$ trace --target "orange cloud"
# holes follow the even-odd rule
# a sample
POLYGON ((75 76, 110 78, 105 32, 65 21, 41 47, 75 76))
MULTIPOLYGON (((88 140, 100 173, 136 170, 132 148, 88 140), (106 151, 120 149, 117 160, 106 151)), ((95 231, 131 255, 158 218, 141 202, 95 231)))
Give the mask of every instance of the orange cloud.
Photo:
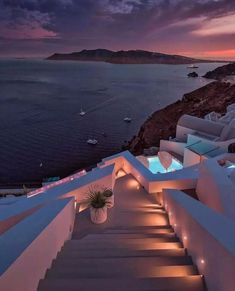
POLYGON ((229 50, 218 50, 208 51, 188 51, 190 50, 184 51, 177 51, 177 54, 195 58, 209 59, 226 60, 235 60, 235 49, 231 49, 229 50))
POLYGON ((222 57, 235 58, 235 49, 233 50, 224 50, 208 51, 204 52, 204 54, 210 57, 222 57))

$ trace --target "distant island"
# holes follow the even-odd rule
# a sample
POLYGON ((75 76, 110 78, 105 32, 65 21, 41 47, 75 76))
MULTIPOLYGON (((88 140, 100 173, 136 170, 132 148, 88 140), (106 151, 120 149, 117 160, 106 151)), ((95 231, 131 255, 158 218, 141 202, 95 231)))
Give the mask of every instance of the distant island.
POLYGON ((48 57, 47 60, 54 60, 58 61, 62 60, 83 61, 87 61, 104 62, 116 64, 187 64, 200 63, 217 62, 217 61, 197 59, 183 56, 179 55, 172 55, 155 52, 146 51, 142 50, 114 51, 109 50, 105 49, 97 49, 93 50, 83 50, 79 52, 76 52, 64 54, 60 53, 56 53, 48 57))

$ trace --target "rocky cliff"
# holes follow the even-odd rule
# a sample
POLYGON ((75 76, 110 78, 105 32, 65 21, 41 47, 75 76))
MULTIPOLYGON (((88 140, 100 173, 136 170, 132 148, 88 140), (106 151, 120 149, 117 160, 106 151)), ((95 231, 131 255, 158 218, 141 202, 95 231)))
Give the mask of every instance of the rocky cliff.
POLYGON ((222 80, 227 77, 230 76, 235 76, 235 62, 219 67, 212 71, 207 72, 204 76, 205 78, 218 80, 222 80))
POLYGON ((145 148, 159 145, 161 139, 168 139, 175 136, 176 127, 178 119, 184 114, 188 114, 199 117, 203 117, 210 112, 215 111, 219 113, 225 113, 227 106, 235 102, 235 85, 230 83, 215 81, 190 93, 184 95, 182 99, 164 108, 153 113, 143 125, 140 130, 137 136, 130 141, 127 147, 133 154, 141 154, 145 148))
POLYGON ((187 64, 207 62, 212 62, 212 61, 196 59, 178 55, 172 55, 154 52, 140 50, 118 51, 116 52, 104 49, 96 49, 94 50, 83 50, 79 52, 76 52, 65 54, 56 53, 47 58, 49 60, 63 60, 86 61, 101 61, 110 63, 121 64, 187 64))

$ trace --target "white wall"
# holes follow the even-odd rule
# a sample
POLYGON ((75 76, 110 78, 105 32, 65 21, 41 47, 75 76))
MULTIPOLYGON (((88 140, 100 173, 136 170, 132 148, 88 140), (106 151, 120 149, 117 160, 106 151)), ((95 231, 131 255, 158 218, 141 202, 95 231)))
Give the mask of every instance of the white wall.
POLYGON ((149 168, 149 161, 147 157, 142 155, 138 156, 136 156, 136 159, 142 163, 146 168, 149 168))
POLYGON ((113 181, 115 181, 115 178, 111 177, 114 175, 112 174, 109 175, 104 177, 96 181, 92 181, 92 182, 78 188, 63 195, 61 197, 71 197, 73 196, 76 200, 78 204, 88 198, 87 197, 89 192, 89 189, 93 187, 94 186, 99 186, 101 189, 101 187, 113 189, 113 181))
MULTIPOLYGON (((35 206, 37 207, 33 206, 32 207, 32 208, 25 210, 27 211, 22 211, 22 212, 12 216, 8 218, 1 221, 0 222, 0 235, 2 234, 16 224, 26 217, 30 215, 36 211, 42 206, 40 205, 35 206)), ((17 204, 13 206, 17 207, 17 204)))
POLYGON ((184 177, 180 178, 182 179, 178 178, 160 181, 151 182, 149 186, 149 193, 154 193, 161 192, 165 189, 176 189, 180 190, 187 189, 192 189, 196 187, 196 185, 197 179, 192 177, 193 178, 182 178, 184 177))
POLYGON ((176 138, 180 140, 185 140, 186 142, 187 138, 188 133, 189 134, 193 134, 195 131, 195 130, 188 128, 178 125, 177 124, 176 131, 176 138))
POLYGON ((115 180, 114 166, 110 165, 101 169, 97 169, 90 172, 86 175, 68 182, 58 185, 41 193, 34 196, 30 196, 29 198, 24 197, 17 202, 6 207, 0 211, 0 233, 2 233, 14 225, 27 216, 31 214, 40 207, 49 201, 57 199, 63 197, 69 197, 74 196, 79 201, 85 197, 91 185, 97 185, 106 187, 114 189, 113 188, 115 180))
MULTIPOLYGON (((20 255, 0 277, 0 290, 5 291, 36 291, 40 279, 44 278, 47 268, 50 268, 53 258, 54 260, 66 240, 70 239, 73 228, 75 211, 74 206, 74 199, 66 199, 65 201, 58 200, 38 211, 38 214, 42 214, 48 211, 54 212, 54 206, 58 207, 58 204, 63 204, 66 200, 66 203, 55 216, 42 231, 38 233, 34 240, 28 245, 20 255)), ((10 246, 5 250, 4 254, 9 259, 11 248, 14 248, 14 254, 16 250, 15 248, 20 248, 22 243, 27 237, 27 232, 34 232, 34 225, 39 223, 34 221, 34 215, 27 218, 28 226, 25 230, 25 233, 19 233, 20 237, 24 237, 18 241, 16 236, 14 242, 11 237, 10 246)), ((17 228, 20 228, 20 224, 10 231, 17 233, 17 228)), ((42 221, 47 218, 41 217, 42 221)), ((2 247, 0 251, 4 251, 2 247)), ((41 220, 38 216, 37 219, 41 220)))
POLYGON ((120 154, 118 154, 106 159, 101 160, 103 161, 97 165, 99 168, 103 168, 109 165, 114 165, 114 172, 116 173, 121 169, 123 169, 125 161, 124 157, 120 154))
MULTIPOLYGON (((137 181, 148 191, 149 191, 149 186, 150 182, 142 173, 139 169, 134 166, 127 160, 126 161, 124 167, 125 172, 132 174, 137 181)), ((144 167, 145 166, 141 164, 141 166, 142 166, 144 167)), ((150 171, 146 168, 149 172, 150 174, 150 171)))
POLYGON ((160 143, 160 151, 163 151, 172 152, 182 156, 184 156, 184 150, 187 145, 186 143, 177 142, 166 140, 161 140, 160 143))
POLYGON ((201 201, 208 206, 213 209, 235 220, 235 186, 228 177, 226 171, 223 167, 219 166, 216 160, 208 160, 200 165, 199 172, 199 176, 197 184, 196 191, 200 201, 201 201))
POLYGON ((220 123, 207 120, 193 116, 187 115, 183 115, 178 121, 177 127, 176 134, 177 137, 182 135, 183 134, 192 132, 192 130, 199 132, 203 132, 210 135, 216 136, 220 136, 221 133, 224 126, 224 125, 220 123))
POLYGON ((200 274, 204 275, 208 290, 209 291, 234 291, 235 281, 234 271, 235 269, 235 223, 212 210, 198 201, 177 190, 165 190, 163 193, 164 205, 168 212, 171 225, 173 226, 177 234, 192 257, 199 270, 200 274))
POLYGON ((115 168, 120 169, 120 166, 128 174, 132 174, 137 181, 150 193, 160 192, 165 188, 187 189, 194 188, 196 185, 197 173, 195 168, 184 169, 177 171, 169 173, 163 174, 154 174, 151 172, 139 161, 130 153, 126 151, 114 156, 107 159, 104 159, 101 165, 106 166, 109 164, 115 164, 115 168), (121 160, 119 156, 123 156, 121 160))
POLYGON ((113 156, 109 158, 103 160, 99 167, 103 167, 109 165, 114 165, 115 171, 116 174, 118 170, 123 169, 126 173, 127 174, 132 174, 137 181, 148 191, 149 189, 149 181, 153 178, 153 174, 138 160, 137 160, 130 152, 126 151, 119 154, 113 156))
POLYGON ((184 152, 184 161, 183 166, 185 167, 189 167, 197 164, 200 163, 201 159, 200 155, 197 154, 186 148, 184 152))

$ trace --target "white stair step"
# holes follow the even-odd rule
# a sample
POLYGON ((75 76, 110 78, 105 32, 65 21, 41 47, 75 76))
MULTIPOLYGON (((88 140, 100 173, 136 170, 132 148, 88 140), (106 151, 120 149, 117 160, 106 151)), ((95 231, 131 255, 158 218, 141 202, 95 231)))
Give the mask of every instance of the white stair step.
POLYGON ((170 228, 166 228, 158 229, 158 228, 156 229, 123 229, 108 229, 103 232, 105 234, 113 234, 118 233, 123 234, 127 233, 132 234, 130 233, 137 234, 161 234, 170 233, 174 233, 174 230, 170 228))
POLYGON ((67 279, 61 278, 46 279, 46 280, 40 282, 39 286, 38 291, 101 291, 204 291, 202 279, 200 275, 193 275, 195 276, 177 277, 154 278, 134 279, 130 279, 108 278, 103 279, 98 278, 92 279, 94 278, 71 278, 67 279))
POLYGON ((77 259, 76 257, 67 259, 65 258, 56 259, 53 263, 52 268, 58 269, 77 268, 75 269, 83 268, 83 269, 87 268, 93 270, 97 268, 103 268, 105 269, 113 266, 123 268, 135 265, 136 268, 140 268, 145 265, 149 267, 159 266, 184 265, 192 265, 192 259, 188 256, 178 256, 173 257, 169 256, 149 257, 130 257, 126 257, 112 258, 81 258, 77 259))
POLYGON ((124 225, 111 226, 107 229, 140 229, 138 230, 147 229, 172 229, 172 226, 169 224, 165 224, 167 225, 144 225, 146 226, 136 225, 132 226, 124 225))
POLYGON ((131 211, 120 211, 119 214, 120 217, 118 221, 121 225, 125 225, 125 224, 129 227, 141 226, 144 227, 152 226, 153 227, 160 226, 160 227, 164 226, 169 225, 169 221, 167 213, 160 212, 151 212, 131 211))
POLYGON ((167 249, 171 249, 182 248, 183 246, 181 242, 150 242, 152 243, 145 241, 140 242, 133 240, 131 240, 131 241, 123 243, 118 243, 112 242, 114 243, 109 242, 103 243, 105 242, 86 243, 88 244, 78 242, 72 243, 71 242, 71 241, 67 242, 63 249, 67 249, 68 248, 72 250, 82 251, 87 250, 93 250, 114 249, 122 249, 143 250, 150 250, 167 249))
POLYGON ((72 249, 72 250, 68 248, 69 249, 64 249, 58 254, 58 258, 62 257, 70 259, 71 258, 77 258, 79 261, 79 258, 100 258, 104 257, 105 258, 110 257, 114 258, 119 257, 136 257, 140 256, 144 257, 159 256, 182 256, 186 254, 186 250, 184 248, 170 249, 144 250, 122 249, 118 248, 110 249, 102 249, 102 251, 96 249, 92 249, 79 251, 72 249))
MULTIPOLYGON (((133 213, 142 214, 167 214, 166 210, 162 208, 148 208, 140 207, 136 207, 132 209, 130 209, 129 208, 128 213, 132 213, 133 215, 133 213)), ((128 211, 122 210, 119 212, 126 212, 128 211)))
MULTIPOLYGON (((169 226, 157 227, 139 227, 133 226, 135 227, 116 227, 108 228, 104 230, 102 230, 102 233, 106 234, 107 233, 132 233, 139 234, 137 233, 150 234, 155 234, 168 233, 172 233, 174 232, 173 228, 169 226)), ((79 230, 78 231, 74 230, 73 235, 74 239, 76 236, 80 236, 81 234, 79 230)))
POLYGON ((179 242, 179 240, 176 236, 171 237, 167 237, 147 238, 134 238, 136 239, 130 238, 111 238, 99 237, 99 235, 96 236, 95 234, 87 238, 85 236, 84 238, 79 240, 73 239, 67 242, 66 244, 70 246, 79 245, 84 245, 89 246, 89 245, 93 246, 95 242, 95 246, 104 246, 108 245, 111 246, 111 245, 115 246, 119 244, 127 245, 131 244, 132 245, 145 244, 160 243, 167 242, 165 243, 174 242, 179 242))
POLYGON ((132 208, 127 208, 129 209, 124 208, 120 209, 120 212, 126 212, 133 213, 131 212, 143 213, 141 212, 148 213, 153 213, 159 211, 159 213, 161 212, 166 213, 166 212, 165 208, 161 207, 157 207, 151 206, 152 207, 136 206, 132 206, 132 208))
POLYGON ((134 225, 130 226, 128 225, 123 225, 110 227, 106 230, 129 230, 133 231, 136 230, 140 231, 155 230, 159 230, 168 229, 173 230, 172 226, 168 224, 164 225, 134 225))
POLYGON ((146 262, 141 265, 137 264, 133 264, 125 265, 121 264, 120 267, 116 262, 116 260, 113 260, 113 263, 108 266, 107 268, 99 267, 92 268, 91 266, 86 268, 84 268, 81 264, 80 268, 66 267, 59 267, 57 266, 49 270, 46 275, 46 278, 141 278, 170 277, 178 277, 198 274, 196 267, 192 265, 163 266, 158 266, 151 263, 146 262))
POLYGON ((166 238, 164 239, 171 238, 176 238, 176 237, 175 233, 162 233, 158 234, 140 233, 141 234, 135 233, 102 233, 100 234, 91 234, 87 235, 82 239, 85 240, 94 240, 100 239, 104 240, 117 239, 128 239, 147 238, 156 238, 154 239, 162 238, 166 238))

